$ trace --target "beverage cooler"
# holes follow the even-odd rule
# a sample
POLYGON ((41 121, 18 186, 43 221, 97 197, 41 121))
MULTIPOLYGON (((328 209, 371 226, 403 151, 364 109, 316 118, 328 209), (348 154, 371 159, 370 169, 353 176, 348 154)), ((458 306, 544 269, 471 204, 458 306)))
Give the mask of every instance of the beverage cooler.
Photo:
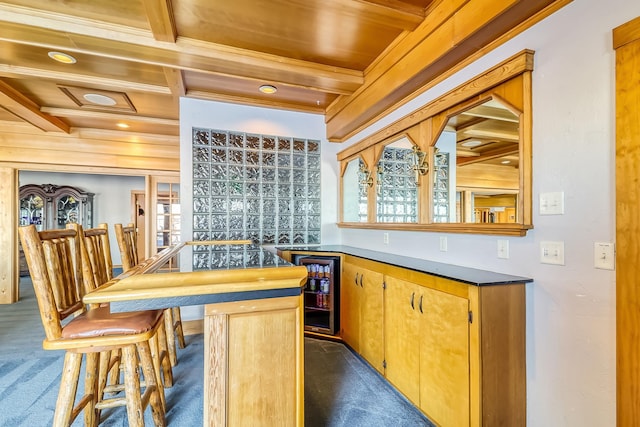
POLYGON ((340 287, 340 258, 331 256, 316 256, 294 255, 293 260, 294 264, 306 266, 308 273, 307 280, 304 290, 305 330, 328 335, 335 335, 339 330, 339 319, 340 307, 339 303, 340 287))

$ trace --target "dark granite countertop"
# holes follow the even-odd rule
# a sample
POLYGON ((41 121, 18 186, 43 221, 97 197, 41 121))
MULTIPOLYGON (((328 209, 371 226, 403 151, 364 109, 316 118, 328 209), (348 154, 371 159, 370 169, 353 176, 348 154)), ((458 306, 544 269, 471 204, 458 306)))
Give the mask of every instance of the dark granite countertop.
POLYGON ((485 286, 518 283, 528 283, 534 281, 531 278, 516 276, 490 271, 409 257, 342 245, 320 245, 318 246, 298 246, 276 247, 276 249, 283 251, 340 253, 408 269, 477 286, 485 286))

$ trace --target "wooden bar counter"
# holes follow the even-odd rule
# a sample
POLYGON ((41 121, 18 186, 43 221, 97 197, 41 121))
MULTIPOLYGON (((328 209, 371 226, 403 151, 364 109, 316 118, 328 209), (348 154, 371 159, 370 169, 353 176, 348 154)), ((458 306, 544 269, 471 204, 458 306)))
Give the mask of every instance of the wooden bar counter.
POLYGON ((301 291, 308 273, 304 266, 294 266, 263 249, 256 248, 242 265, 221 269, 160 273, 156 271, 189 244, 180 244, 158 254, 85 296, 84 303, 91 304, 109 302, 112 311, 129 311, 204 304, 204 330, 205 336, 203 425, 208 426, 304 426, 304 376, 303 307, 301 291))

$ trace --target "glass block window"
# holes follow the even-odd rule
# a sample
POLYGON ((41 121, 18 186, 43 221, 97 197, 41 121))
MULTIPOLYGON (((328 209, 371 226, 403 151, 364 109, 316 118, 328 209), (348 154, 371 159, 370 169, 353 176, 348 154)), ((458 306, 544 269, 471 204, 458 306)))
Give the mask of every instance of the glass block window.
POLYGON ((415 180, 415 174, 411 167, 412 149, 386 147, 377 166, 377 186, 377 222, 386 222, 413 223, 417 222, 417 188, 415 180))
MULTIPOLYGON (((283 245, 320 243, 320 141, 288 137, 272 136, 210 129, 194 128, 192 132, 193 168, 193 240, 206 240, 249 239, 258 244, 272 244, 283 245)), ((209 258, 214 266, 225 260, 233 262, 236 250, 233 246, 211 247, 202 246, 194 257, 209 258)))
POLYGON ((436 223, 445 223, 450 222, 449 215, 450 215, 449 168, 449 152, 439 152, 435 154, 434 161, 434 167, 435 179, 433 195, 433 221, 436 223))

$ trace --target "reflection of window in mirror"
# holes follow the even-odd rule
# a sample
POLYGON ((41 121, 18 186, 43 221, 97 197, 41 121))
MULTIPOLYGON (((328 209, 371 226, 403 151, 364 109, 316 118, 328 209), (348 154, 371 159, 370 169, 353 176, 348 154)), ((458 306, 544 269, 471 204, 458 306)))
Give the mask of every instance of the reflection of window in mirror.
POLYGON ((367 212, 368 172, 366 166, 360 157, 349 161, 346 168, 342 179, 343 191, 343 222, 367 222, 367 212))
POLYGON ((481 104, 451 116, 435 145, 436 151, 435 162, 442 153, 448 153, 450 167, 448 180, 438 181, 439 175, 435 175, 433 222, 496 223, 517 223, 517 214, 516 209, 520 182, 519 167, 519 117, 509 106, 497 99, 489 99, 481 104))
POLYGON ((414 223, 418 221, 418 196, 415 173, 413 167, 415 155, 412 142, 405 137, 386 146, 377 165, 377 222, 414 223))

